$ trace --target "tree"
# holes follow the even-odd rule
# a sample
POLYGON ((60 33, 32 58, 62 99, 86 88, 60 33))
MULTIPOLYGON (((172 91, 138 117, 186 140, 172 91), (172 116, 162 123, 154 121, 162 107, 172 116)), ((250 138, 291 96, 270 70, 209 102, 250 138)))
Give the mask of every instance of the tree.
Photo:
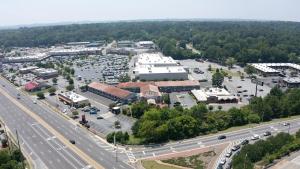
POLYGON ((252 74, 256 73, 256 69, 252 66, 248 65, 244 68, 244 70, 248 75, 252 75, 252 74))
POLYGON ((54 77, 52 80, 53 84, 57 84, 57 80, 58 82, 57 78, 54 77))
POLYGON ((56 89, 55 87, 52 87, 48 89, 49 94, 51 95, 55 95, 56 89))
POLYGON ((66 88, 66 90, 71 91, 74 89, 74 85, 68 85, 66 88))
POLYGON ((216 72, 213 74, 212 79, 212 85, 218 87, 222 87, 222 86, 224 79, 224 75, 219 72, 219 69, 216 69, 216 72))
POLYGON ((72 114, 74 116, 78 116, 79 114, 79 112, 77 111, 73 111, 72 114))
POLYGON ((74 84, 74 80, 71 78, 70 77, 68 81, 69 85, 73 85, 74 84))
POLYGON ((120 76, 119 81, 120 82, 129 82, 131 80, 129 75, 127 73, 124 75, 120 76))
POLYGON ((162 99, 164 103, 169 105, 170 103, 170 99, 169 94, 165 93, 167 94, 163 94, 162 97, 162 99))
POLYGON ((236 64, 236 59, 232 57, 228 57, 230 58, 227 58, 225 63, 229 68, 233 68, 233 65, 236 64))
POLYGON ((36 94, 39 99, 44 99, 45 97, 43 92, 39 92, 36 94))

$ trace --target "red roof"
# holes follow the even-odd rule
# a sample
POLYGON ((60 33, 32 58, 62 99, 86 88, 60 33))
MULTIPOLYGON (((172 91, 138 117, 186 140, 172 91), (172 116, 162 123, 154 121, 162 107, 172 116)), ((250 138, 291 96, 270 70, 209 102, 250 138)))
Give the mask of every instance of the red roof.
POLYGON ((126 90, 121 89, 110 85, 108 85, 101 83, 95 82, 93 82, 89 84, 88 87, 93 88, 100 91, 107 93, 113 96, 115 96, 119 98, 125 98, 132 94, 132 93, 126 90))
POLYGON ((141 92, 141 96, 147 97, 148 96, 161 96, 161 94, 157 86, 149 84, 150 85, 145 85, 140 88, 141 92))
POLYGON ((149 82, 131 82, 119 83, 117 87, 122 88, 141 88, 147 85, 152 84, 150 85, 155 85, 159 87, 164 87, 181 86, 198 86, 201 84, 198 81, 194 80, 186 80, 184 81, 167 81, 149 82))
POLYGON ((198 86, 201 84, 198 81, 194 80, 187 80, 185 81, 163 81, 155 82, 155 85, 159 87, 170 87, 174 86, 172 87, 177 86, 198 86))
POLYGON ((25 90, 29 91, 32 90, 36 89, 39 85, 37 82, 31 81, 33 82, 27 82, 29 83, 25 84, 25 90))
POLYGON ((153 82, 123 82, 125 83, 120 83, 116 86, 119 88, 140 88, 146 85, 153 84, 155 83, 153 82))

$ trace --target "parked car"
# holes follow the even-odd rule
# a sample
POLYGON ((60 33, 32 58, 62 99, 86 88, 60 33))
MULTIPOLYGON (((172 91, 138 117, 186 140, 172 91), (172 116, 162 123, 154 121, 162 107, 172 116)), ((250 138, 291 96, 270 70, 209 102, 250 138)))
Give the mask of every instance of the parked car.
POLYGON ((103 117, 102 116, 98 116, 97 119, 103 119, 103 117))
POLYGON ((232 151, 236 151, 240 149, 240 146, 238 145, 236 145, 231 148, 232 151))
POLYGON ((246 139, 242 141, 241 144, 242 145, 244 145, 249 144, 249 140, 246 139))
POLYGON ((227 158, 230 158, 232 154, 232 151, 227 152, 225 155, 227 158))
POLYGON ((291 124, 287 122, 284 122, 283 125, 285 126, 289 126, 291 124))
POLYGON ((218 135, 218 140, 226 139, 226 136, 224 135, 220 135, 219 137, 218 135))
POLYGON ((251 137, 251 140, 258 140, 260 138, 259 135, 255 134, 251 137))
POLYGON ((263 135, 266 136, 270 136, 271 134, 271 132, 270 131, 266 131, 266 133, 265 131, 263 135))
POLYGON ((220 160, 220 164, 222 165, 225 165, 226 163, 226 159, 224 158, 220 160))

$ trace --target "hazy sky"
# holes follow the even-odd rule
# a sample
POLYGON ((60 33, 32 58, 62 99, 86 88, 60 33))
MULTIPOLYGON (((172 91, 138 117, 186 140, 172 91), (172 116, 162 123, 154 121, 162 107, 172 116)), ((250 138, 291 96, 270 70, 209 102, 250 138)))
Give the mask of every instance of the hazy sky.
POLYGON ((133 20, 142 19, 187 19, 191 18, 222 19, 247 19, 270 20, 300 21, 300 0, 0 0, 0 26, 27 24, 46 23, 68 22, 89 21, 133 20))

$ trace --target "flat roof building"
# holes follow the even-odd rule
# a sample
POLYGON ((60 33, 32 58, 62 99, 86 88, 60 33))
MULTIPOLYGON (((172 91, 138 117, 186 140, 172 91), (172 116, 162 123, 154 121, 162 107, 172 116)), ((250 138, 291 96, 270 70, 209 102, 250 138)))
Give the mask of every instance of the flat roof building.
POLYGON ((34 69, 32 72, 32 73, 41 78, 46 79, 54 77, 57 77, 58 75, 58 71, 54 69, 50 68, 51 69, 40 68, 38 69, 34 69))
POLYGON ((264 76, 278 76, 280 73, 281 72, 276 69, 291 69, 300 72, 300 65, 292 63, 251 63, 253 64, 248 64, 253 67, 257 70, 258 74, 260 74, 264 76))
POLYGON ((192 93, 195 97, 198 102, 205 103, 237 103, 238 101, 238 97, 234 96, 231 94, 226 90, 222 88, 204 88, 206 89, 197 90, 193 90, 191 91, 192 93))
POLYGON ((300 87, 300 78, 286 78, 282 79, 282 81, 285 86, 289 88, 296 88, 300 87))
POLYGON ((81 95, 75 93, 71 91, 70 92, 60 93, 58 95, 59 100, 65 102, 67 104, 77 108, 82 107, 84 107, 90 105, 90 104, 89 100, 85 97, 81 95))
POLYGON ((135 68, 133 71, 134 75, 141 80, 151 81, 160 80, 187 80, 188 78, 188 73, 186 69, 182 66, 179 66, 177 62, 171 57, 166 57, 164 56, 160 53, 144 53, 139 55, 136 62, 135 63, 135 68))

